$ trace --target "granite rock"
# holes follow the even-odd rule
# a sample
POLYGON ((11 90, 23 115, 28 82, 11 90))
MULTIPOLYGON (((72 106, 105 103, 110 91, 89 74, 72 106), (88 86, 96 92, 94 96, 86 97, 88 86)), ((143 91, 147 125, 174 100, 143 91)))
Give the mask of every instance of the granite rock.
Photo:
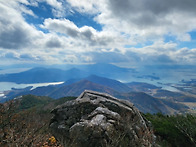
POLYGON ((63 104, 56 107, 52 112, 54 116, 51 120, 50 126, 51 132, 56 138, 58 140, 66 147, 136 147, 140 146, 147 147, 155 145, 155 137, 150 127, 149 122, 144 120, 137 108, 131 103, 129 101, 123 100, 118 99, 107 94, 90 91, 85 90, 76 100, 66 102, 63 104))

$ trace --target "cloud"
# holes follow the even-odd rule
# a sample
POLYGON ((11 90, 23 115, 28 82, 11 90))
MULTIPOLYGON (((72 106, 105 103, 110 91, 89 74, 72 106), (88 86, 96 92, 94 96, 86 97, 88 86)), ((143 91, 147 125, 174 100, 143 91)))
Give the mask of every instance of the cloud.
POLYGON ((80 53, 68 54, 64 56, 64 62, 67 63, 111 63, 126 62, 130 61, 130 58, 126 58, 123 54, 115 53, 117 52, 90 52, 86 53, 80 53))
POLYGON ((38 56, 23 52, 17 52, 12 50, 8 50, 8 51, 1 52, 1 54, 0 58, 4 59, 8 59, 12 61, 12 60, 25 61, 41 61, 42 59, 38 56))
POLYGON ((192 49, 184 48, 179 49, 177 48, 177 44, 173 43, 166 43, 159 41, 161 42, 155 42, 154 44, 140 48, 131 48, 125 52, 125 55, 130 58, 134 59, 133 57, 135 57, 134 63, 136 65, 156 65, 171 64, 169 65, 175 64, 173 65, 180 64, 195 64, 196 62, 196 49, 192 49))
MULTIPOLYGON (((40 32, 38 31, 33 27, 27 23, 25 21, 20 11, 18 11, 8 5, 8 6, 2 3, 0 3, 0 9, 1 13, 0 18, 0 47, 6 49, 19 49, 25 47, 29 44, 30 44, 31 40, 33 40, 35 36, 40 35, 40 32)), ((16 5, 16 6, 20 7, 17 5, 16 5)))
POLYGON ((94 20, 98 23, 103 25, 103 31, 114 32, 118 32, 119 38, 124 39, 131 44, 139 44, 144 43, 148 41, 153 41, 162 40, 167 35, 174 36, 177 40, 182 41, 190 41, 191 38, 188 32, 196 29, 196 20, 195 16, 196 10, 195 11, 196 4, 195 0, 189 0, 185 2, 184 0, 164 0, 166 1, 159 0, 155 1, 151 0, 146 1, 146 0, 111 0, 103 1, 105 0, 97 0, 95 1, 85 0, 81 2, 72 0, 68 0, 71 6, 76 10, 82 13, 86 13, 91 15, 90 11, 95 12, 94 20), (96 9, 96 12, 92 11, 96 9), (125 34, 123 37, 122 33, 125 34))
POLYGON ((191 49, 191 50, 187 48, 183 48, 181 49, 176 51, 173 56, 175 60, 177 60, 179 63, 184 64, 196 64, 196 47, 195 49, 191 49))
POLYGON ((196 4, 195 0, 189 0, 185 2, 184 0, 176 1, 178 0, 164 0, 166 1, 159 0, 153 1, 155 0, 123 0, 125 1, 117 0, 108 0, 106 7, 102 12, 96 19, 100 23, 113 26, 117 30, 123 31, 128 33, 132 36, 140 38, 144 37, 149 38, 156 39, 157 36, 161 37, 166 34, 170 33, 176 36, 180 40, 184 40, 186 41, 190 39, 189 35, 186 33, 196 28, 195 24, 196 22, 195 13, 196 15, 196 9, 195 11, 196 4))
POLYGON ((168 56, 164 54, 161 55, 156 56, 152 56, 152 61, 153 61, 160 64, 168 64, 169 63, 170 64, 175 62, 168 56))
POLYGON ((66 1, 62 0, 13 0, 9 1, 0 1, 0 51, 1 53, 0 60, 10 59, 23 62, 28 61, 44 63, 94 63, 98 62, 109 63, 123 63, 132 65, 153 64, 196 64, 196 49, 179 48, 179 42, 188 41, 192 39, 189 33, 196 28, 196 20, 195 13, 196 1, 194 0, 165 0, 147 0, 106 0, 85 0, 81 1, 71 0, 66 1), (71 13, 74 18, 75 12, 85 14, 84 16, 89 16, 98 24, 102 25, 102 31, 89 26, 78 27, 74 19, 69 20, 67 16, 71 13), (41 3, 43 5, 49 4, 54 15, 49 18, 45 19, 35 15, 30 7, 39 7, 41 3), (39 19, 44 22, 37 26, 34 24, 29 24, 25 19, 26 17, 39 19), (165 43, 165 36, 171 36, 175 39, 165 43), (131 46, 126 49, 125 45, 131 46))
POLYGON ((51 48, 58 48, 62 47, 62 45, 58 38, 52 37, 46 42, 46 47, 51 48))
POLYGON ((76 54, 67 54, 69 55, 65 55, 64 58, 63 62, 66 63, 77 63, 79 58, 78 57, 76 54))
POLYGON ((9 59, 19 59, 19 54, 13 52, 9 52, 5 54, 2 56, 9 59))
POLYGON ((98 8, 100 4, 105 4, 100 1, 102 0, 95 0, 97 1, 93 0, 95 1, 89 0, 84 0, 80 1, 72 0, 67 0, 67 1, 73 8, 82 13, 88 13, 92 14, 90 15, 95 14, 99 12, 99 8, 98 8))
POLYGON ((28 35, 26 31, 22 26, 20 22, 16 20, 16 16, 20 21, 21 17, 22 16, 15 14, 15 11, 4 5, 3 6, 0 2, 0 8, 1 12, 0 19, 0 47, 9 49, 10 48, 19 48, 24 42, 24 46, 28 40, 28 35), (14 23, 15 19, 16 21, 14 25, 14 23), (6 19, 9 18, 11 19, 6 19))
POLYGON ((48 4, 56 8, 61 9, 62 7, 62 3, 56 0, 45 0, 48 4))
POLYGON ((19 58, 21 59, 19 60, 26 61, 43 61, 42 57, 39 56, 35 56, 30 54, 21 54, 19 58))
POLYGON ((52 12, 55 18, 62 18, 68 14, 69 14, 71 10, 70 9, 67 5, 66 1, 64 0, 42 0, 44 1, 49 5, 52 7, 52 12))
POLYGON ((109 63, 107 62, 112 63, 126 62, 130 61, 130 58, 128 58, 124 55, 118 52, 92 52, 84 54, 90 57, 91 57, 91 61, 93 61, 95 63, 109 63))
POLYGON ((61 20, 57 19, 53 19, 49 18, 50 19, 45 19, 44 24, 45 25, 41 25, 42 28, 49 29, 49 30, 61 33, 67 34, 67 35, 72 37, 76 37, 79 31, 78 27, 72 22, 66 19, 61 20))
POLYGON ((14 28, 7 28, 9 27, 5 28, 3 27, 1 28, 2 30, 0 34, 0 47, 10 49, 17 49, 19 48, 27 45, 29 41, 28 34, 27 30, 23 29, 21 26, 16 24, 16 25, 12 27, 14 28))
POLYGON ((104 31, 100 32, 97 31, 93 28, 88 26, 84 26, 80 28, 79 28, 71 21, 67 19, 54 19, 48 18, 50 19, 45 19, 44 23, 41 26, 42 28, 47 29, 52 32, 60 33, 65 35, 69 38, 75 39, 74 40, 75 42, 79 42, 85 46, 91 47, 96 46, 100 47, 109 45, 110 44, 114 41, 118 41, 118 37, 112 36, 116 34, 112 34, 104 31))

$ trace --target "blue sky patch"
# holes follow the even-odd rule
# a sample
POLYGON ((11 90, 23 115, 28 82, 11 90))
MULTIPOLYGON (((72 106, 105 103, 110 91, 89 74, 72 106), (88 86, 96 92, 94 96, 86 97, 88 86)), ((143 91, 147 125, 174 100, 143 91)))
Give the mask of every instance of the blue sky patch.
POLYGON ((176 37, 172 35, 165 35, 164 37, 164 41, 165 43, 172 42, 176 42, 176 37))
POLYGON ((52 13, 52 8, 51 6, 46 4, 47 3, 39 3, 39 7, 29 6, 26 7, 30 9, 31 9, 37 17, 35 17, 27 15, 24 16, 26 20, 29 24, 42 24, 44 20, 45 19, 50 18, 54 18, 53 14, 52 13))
POLYGON ((102 26, 103 25, 99 24, 93 20, 96 15, 90 15, 82 13, 80 13, 76 11, 75 10, 73 14, 66 17, 66 19, 68 19, 76 24, 78 28, 79 27, 80 28, 84 26, 90 26, 97 30, 98 31, 102 31, 102 26))
POLYGON ((196 39, 191 41, 185 42, 179 42, 178 45, 179 48, 186 48, 186 47, 190 49, 196 48, 196 39))
POLYGON ((196 30, 195 30, 191 32, 189 32, 189 33, 191 37, 192 40, 196 40, 196 30))
MULTIPOLYGON (((26 7, 30 9, 31 9, 37 17, 35 17, 28 15, 24 15, 24 17, 29 24, 34 24, 35 26, 39 24, 39 25, 43 23, 44 19, 50 18, 53 19, 55 18, 52 12, 52 8, 51 6, 46 4, 47 3, 39 3, 39 7, 29 6, 26 7)), ((66 14, 68 15, 64 17, 64 18, 68 19, 76 24, 76 26, 80 28, 84 26, 88 26, 92 27, 96 30, 98 31, 102 31, 102 25, 93 20, 95 16, 96 18, 96 15, 92 15, 76 12, 78 11, 74 11, 73 13, 66 14)), ((40 29, 39 27, 38 29, 40 29)))

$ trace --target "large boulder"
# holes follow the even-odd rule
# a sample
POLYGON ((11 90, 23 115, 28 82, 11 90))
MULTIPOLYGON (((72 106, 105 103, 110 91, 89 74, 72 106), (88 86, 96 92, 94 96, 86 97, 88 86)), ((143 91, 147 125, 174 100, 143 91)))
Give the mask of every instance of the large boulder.
POLYGON ((133 104, 128 101, 118 99, 107 94, 100 93, 91 91, 84 91, 76 100, 70 101, 58 106, 52 112, 54 116, 51 121, 50 126, 52 134, 60 141, 63 146, 68 147, 130 147, 137 147, 144 146, 148 147, 154 145, 155 137, 151 130, 148 126, 148 122, 144 120, 137 108, 134 107, 133 104))

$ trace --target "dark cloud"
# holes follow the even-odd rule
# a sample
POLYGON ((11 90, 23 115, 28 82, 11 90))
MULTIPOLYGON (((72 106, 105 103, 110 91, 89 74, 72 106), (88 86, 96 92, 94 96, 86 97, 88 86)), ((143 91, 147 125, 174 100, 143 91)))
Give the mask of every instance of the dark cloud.
POLYGON ((27 45, 29 41, 29 37, 28 33, 29 34, 28 30, 27 30, 21 27, 24 27, 22 26, 16 25, 14 26, 6 26, 8 27, 4 26, 5 27, 1 28, 0 35, 0 47, 7 49, 20 49, 18 48, 23 47, 27 45))
POLYGON ((46 42, 46 47, 51 48, 58 48, 62 47, 62 45, 60 41, 56 38, 52 38, 46 42))
POLYGON ((144 15, 152 14, 151 13, 156 15, 169 13, 172 11, 181 11, 192 12, 196 13, 196 1, 194 0, 153 0, 122 0, 124 1, 118 0, 109 0, 109 1, 108 5, 113 12, 117 15, 124 16, 131 16, 133 17, 136 13, 143 13, 143 16, 144 15), (146 12, 148 13, 144 13, 142 12, 146 12))
POLYGON ((93 34, 91 30, 89 29, 84 30, 82 33, 81 31, 81 36, 88 40, 92 40, 93 36, 93 34))
POLYGON ((66 34, 71 37, 78 37, 79 33, 77 30, 70 28, 69 27, 66 31, 66 34))
POLYGON ((4 49, 18 49, 26 47, 29 44, 31 37, 35 30, 33 27, 26 23, 21 14, 21 11, 19 5, 16 4, 18 3, 13 1, 13 8, 9 6, 9 1, 7 5, 4 5, 6 4, 0 2, 0 13, 1 11, 0 20, 0 47, 4 49))
POLYGON ((157 14, 162 13, 166 13, 173 11, 178 11, 191 12, 196 13, 196 1, 194 0, 163 0, 165 1, 160 0, 156 0, 156 1, 151 0, 149 1, 145 1, 145 5, 147 9, 150 9, 153 13, 157 14))
POLYGON ((172 24, 171 20, 164 19, 168 14, 172 14, 174 12, 196 14, 196 1, 194 0, 122 0, 109 0, 108 4, 108 8, 112 11, 112 14, 116 17, 118 17, 123 20, 129 21, 134 24, 139 25, 138 27, 150 26, 167 24, 168 26, 171 22, 172 24))
POLYGON ((162 63, 160 64, 174 63, 174 62, 169 56, 162 54, 164 55, 161 55, 153 57, 154 56, 150 57, 153 59, 151 60, 155 62, 153 63, 160 63, 158 64, 162 63))

